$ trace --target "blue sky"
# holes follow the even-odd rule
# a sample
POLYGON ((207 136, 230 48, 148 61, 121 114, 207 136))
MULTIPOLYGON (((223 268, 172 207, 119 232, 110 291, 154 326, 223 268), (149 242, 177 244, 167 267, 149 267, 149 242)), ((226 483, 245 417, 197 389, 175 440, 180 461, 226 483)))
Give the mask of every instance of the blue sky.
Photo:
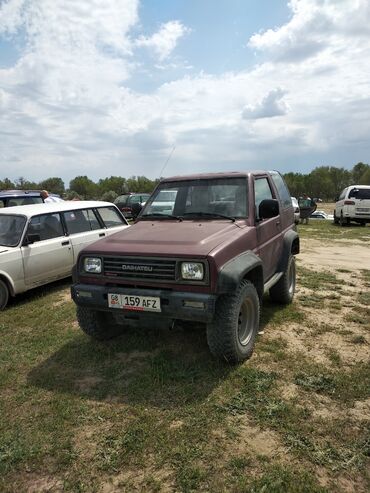
POLYGON ((0 178, 24 178, 37 181, 53 176, 61 176, 67 185, 74 176, 87 175, 94 180, 112 175, 157 177, 169 153, 175 148, 164 175, 212 171, 265 168, 306 173, 318 165, 332 165, 350 168, 359 161, 369 162, 370 136, 370 6, 368 0, 228 0, 141 0, 0 0, 0 178))

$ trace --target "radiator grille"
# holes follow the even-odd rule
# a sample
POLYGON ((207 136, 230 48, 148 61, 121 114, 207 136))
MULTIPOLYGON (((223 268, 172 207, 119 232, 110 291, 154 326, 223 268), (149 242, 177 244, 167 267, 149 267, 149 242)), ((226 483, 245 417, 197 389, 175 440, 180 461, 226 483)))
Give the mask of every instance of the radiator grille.
POLYGON ((176 260, 158 259, 151 259, 127 257, 105 257, 103 260, 104 275, 108 277, 114 277, 124 279, 153 280, 160 281, 174 281, 176 278, 176 260))

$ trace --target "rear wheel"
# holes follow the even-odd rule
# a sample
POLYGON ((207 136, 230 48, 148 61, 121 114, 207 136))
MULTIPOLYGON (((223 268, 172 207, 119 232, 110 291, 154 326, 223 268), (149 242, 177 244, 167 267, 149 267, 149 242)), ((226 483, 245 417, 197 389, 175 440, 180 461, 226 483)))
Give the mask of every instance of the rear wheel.
POLYGON ((3 310, 6 306, 8 302, 9 296, 9 291, 8 287, 4 281, 0 280, 0 310, 3 310))
POLYGON ((344 219, 343 214, 341 211, 341 215, 339 221, 339 222, 342 227, 350 224, 350 220, 349 218, 345 218, 344 219))
POLYGON ((89 336, 97 340, 107 340, 117 336, 122 332, 122 328, 120 326, 114 325, 112 316, 110 313, 101 311, 93 310, 87 307, 77 306, 77 319, 81 329, 89 336))
POLYGON ((290 304, 292 301, 294 296, 296 281, 296 276, 295 257, 291 255, 288 261, 288 264, 283 275, 279 280, 269 291, 270 296, 273 301, 283 304, 290 304))
POLYGON ((336 215, 335 209, 333 214, 334 220, 334 224, 339 224, 339 219, 336 215))
POLYGON ((249 358, 252 354, 256 337, 259 329, 260 305, 258 294, 253 284, 249 281, 245 280, 240 283, 236 292, 231 295, 221 295, 217 301, 215 315, 213 321, 207 325, 207 341, 212 354, 231 363, 237 363, 249 358))

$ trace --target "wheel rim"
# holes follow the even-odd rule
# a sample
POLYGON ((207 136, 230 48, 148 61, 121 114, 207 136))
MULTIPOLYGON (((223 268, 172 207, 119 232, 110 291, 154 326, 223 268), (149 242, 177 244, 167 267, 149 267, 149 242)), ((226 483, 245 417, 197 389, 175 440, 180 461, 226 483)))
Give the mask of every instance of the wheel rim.
POLYGON ((295 289, 295 277, 296 279, 295 270, 295 263, 293 258, 292 260, 289 267, 288 277, 288 281, 289 289, 288 287, 289 295, 292 296, 293 296, 295 289))
POLYGON ((238 338, 239 342, 242 346, 246 346, 250 341, 252 337, 254 330, 256 322, 256 310, 255 306, 253 302, 250 298, 245 298, 240 308, 238 319, 238 338))

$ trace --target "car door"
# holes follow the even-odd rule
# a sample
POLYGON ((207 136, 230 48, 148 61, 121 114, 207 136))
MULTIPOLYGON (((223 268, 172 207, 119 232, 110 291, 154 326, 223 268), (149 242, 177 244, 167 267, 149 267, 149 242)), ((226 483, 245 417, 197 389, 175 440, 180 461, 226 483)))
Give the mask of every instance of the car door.
POLYGON ((29 287, 45 284, 52 281, 69 276, 73 265, 73 254, 70 242, 65 234, 59 213, 51 213, 33 217, 27 226, 26 237, 33 239, 33 243, 22 246, 21 248, 25 279, 25 284, 29 287))
POLYGON ((255 202, 255 212, 256 230, 258 250, 257 251, 262 260, 264 268, 264 281, 268 280, 276 272, 277 264, 281 256, 282 244, 282 227, 280 215, 275 217, 262 220, 258 214, 259 205, 263 200, 276 198, 272 187, 267 176, 259 176, 254 179, 255 202))
POLYGON ((63 219, 65 223, 69 239, 73 249, 74 263, 76 260, 79 252, 86 246, 106 236, 105 228, 102 225, 93 208, 87 208, 85 209, 80 209, 63 212, 63 219))
POLYGON ((82 209, 64 212, 63 215, 70 241, 73 249, 74 261, 76 261, 79 252, 86 246, 102 238, 127 227, 127 223, 118 211, 116 207, 112 205, 111 207, 107 206, 103 207, 82 209))

